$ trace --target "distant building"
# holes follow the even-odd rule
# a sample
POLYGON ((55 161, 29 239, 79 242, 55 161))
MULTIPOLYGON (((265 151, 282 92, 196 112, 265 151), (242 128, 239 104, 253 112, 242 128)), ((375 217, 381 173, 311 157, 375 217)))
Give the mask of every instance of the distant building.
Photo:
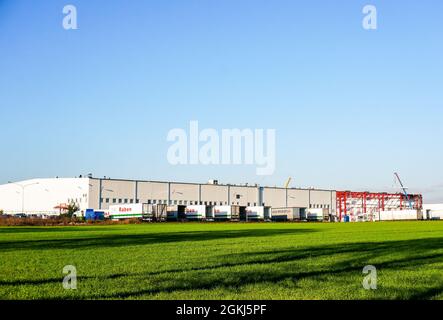
POLYGON ((209 206, 222 205, 255 206, 275 207, 279 208, 288 207, 294 207, 308 209, 324 209, 332 215, 336 215, 336 192, 332 190, 304 189, 237 185, 229 185, 211 182, 203 184, 195 183, 170 182, 82 177, 80 178, 63 178, 35 179, 0 185, 0 209, 7 213, 21 213, 32 214, 36 213, 51 214, 58 214, 63 207, 70 203, 76 203, 83 212, 87 209, 106 210, 112 205, 138 203, 177 205, 205 205, 209 206))
POLYGON ((443 203, 439 204, 424 204, 423 207, 423 215, 424 219, 432 220, 437 219, 435 220, 443 219, 443 203))

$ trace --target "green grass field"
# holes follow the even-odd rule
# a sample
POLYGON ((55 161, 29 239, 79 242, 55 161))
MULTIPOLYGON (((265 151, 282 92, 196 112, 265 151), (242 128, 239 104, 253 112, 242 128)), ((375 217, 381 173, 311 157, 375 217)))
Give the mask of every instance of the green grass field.
POLYGON ((258 224, 178 224, 172 223, 158 224, 55 227, 0 227, 0 299, 247 299, 443 299, 443 222, 430 222, 414 222, 323 224, 262 223, 258 224), (64 265, 76 265, 78 274, 77 290, 65 290, 62 285, 64 265), (378 289, 371 291, 363 289, 363 268, 367 265, 377 266, 378 289))

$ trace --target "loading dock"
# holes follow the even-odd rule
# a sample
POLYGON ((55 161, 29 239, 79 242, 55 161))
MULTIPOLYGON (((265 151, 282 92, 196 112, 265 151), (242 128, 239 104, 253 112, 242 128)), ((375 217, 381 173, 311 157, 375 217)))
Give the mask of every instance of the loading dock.
POLYGON ((239 221, 240 219, 240 206, 234 205, 230 206, 214 206, 212 209, 214 221, 239 221))
POLYGON ((292 207, 286 207, 282 208, 272 208, 272 220, 275 221, 298 221, 302 220, 302 211, 304 214, 304 208, 292 207))
POLYGON ((239 206, 239 221, 247 221, 246 206, 239 206))
POLYGON ((175 205, 171 206, 168 206, 167 209, 167 221, 184 221, 186 220, 186 216, 185 212, 186 206, 180 205, 175 205))

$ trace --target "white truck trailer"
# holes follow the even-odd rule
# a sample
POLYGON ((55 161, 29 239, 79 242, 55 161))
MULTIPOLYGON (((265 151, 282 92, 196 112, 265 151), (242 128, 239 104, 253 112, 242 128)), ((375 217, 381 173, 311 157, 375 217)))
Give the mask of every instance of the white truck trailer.
POLYGON ((329 209, 323 208, 310 208, 309 210, 308 208, 307 219, 309 221, 323 221, 328 219, 329 215, 329 209))
POLYGON ((191 206, 187 206, 185 210, 186 219, 189 220, 205 220, 207 216, 207 206, 203 205, 189 205, 191 206))
POLYGON ((128 219, 135 218, 143 218, 144 212, 144 208, 143 204, 139 203, 137 204, 131 204, 111 205, 109 208, 108 212, 106 212, 105 218, 108 218, 112 220, 128 219))
POLYGON ((271 211, 271 219, 274 221, 296 221, 305 220, 306 218, 304 212, 304 208, 291 207, 287 207, 285 208, 272 208, 271 211))
POLYGON ((375 219, 379 221, 392 221, 411 220, 421 220, 423 219, 423 215, 421 211, 417 210, 413 209, 415 210, 400 210, 382 211, 378 214, 375 215, 375 219))
POLYGON ((264 220, 265 216, 265 207, 263 206, 249 206, 247 207, 246 208, 246 216, 248 221, 260 220, 264 220))
POLYGON ((142 219, 152 221, 166 221, 167 216, 166 205, 162 205, 158 204, 156 205, 144 203, 138 203, 136 204, 129 204, 113 205, 109 207, 109 210, 105 211, 105 218, 108 218, 112 220, 131 219, 142 219))
POLYGON ((240 207, 238 206, 215 206, 212 208, 213 212, 213 216, 214 220, 218 221, 235 220, 239 220, 240 218, 240 207))

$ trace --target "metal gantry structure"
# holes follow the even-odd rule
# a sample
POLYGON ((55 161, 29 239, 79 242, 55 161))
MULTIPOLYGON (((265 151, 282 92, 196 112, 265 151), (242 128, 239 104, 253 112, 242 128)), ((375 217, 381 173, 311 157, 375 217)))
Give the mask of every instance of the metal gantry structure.
POLYGON ((359 192, 347 191, 337 191, 336 194, 337 209, 340 221, 341 221, 343 216, 348 215, 371 214, 376 214, 382 211, 397 210, 405 210, 409 209, 418 210, 422 210, 423 204, 422 195, 417 194, 387 193, 359 192))
POLYGON ((412 210, 412 203, 409 197, 409 195, 407 191, 407 189, 403 184, 402 180, 401 180, 399 175, 396 171, 394 174, 394 175, 396 179, 399 183, 402 190, 404 194, 407 198, 409 206, 412 210))

